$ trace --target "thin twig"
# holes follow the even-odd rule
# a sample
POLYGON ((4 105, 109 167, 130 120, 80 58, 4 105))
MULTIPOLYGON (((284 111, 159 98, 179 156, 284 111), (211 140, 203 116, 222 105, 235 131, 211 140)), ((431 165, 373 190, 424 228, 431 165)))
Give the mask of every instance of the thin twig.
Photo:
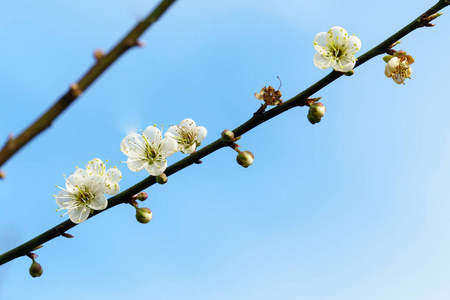
POLYGON ((140 45, 138 39, 143 33, 147 29, 161 17, 161 15, 177 0, 163 0, 144 20, 140 22, 106 55, 99 56, 95 65, 76 83, 72 84, 68 91, 51 107, 38 119, 33 123, 18 136, 8 140, 4 147, 0 151, 0 167, 24 146, 40 133, 51 126, 52 122, 66 109, 110 66, 123 54, 132 47, 140 45))

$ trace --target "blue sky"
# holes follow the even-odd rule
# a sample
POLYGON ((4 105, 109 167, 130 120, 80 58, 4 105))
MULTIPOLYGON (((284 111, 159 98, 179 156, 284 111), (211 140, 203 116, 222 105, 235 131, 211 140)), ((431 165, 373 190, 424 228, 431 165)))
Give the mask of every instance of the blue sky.
MULTIPOLYGON (((450 19, 446 14, 435 21, 436 27, 420 29, 405 37, 398 47, 414 57, 412 79, 400 86, 384 76, 385 64, 380 56, 355 69, 355 75, 339 79, 318 93, 328 110, 322 122, 313 126, 307 121, 305 108, 293 109, 245 134, 238 144, 255 154, 255 163, 247 169, 237 166, 232 149, 222 149, 193 166, 169 177, 169 184, 148 188, 149 198, 143 205, 153 209, 153 221, 145 226, 135 221, 133 207, 121 205, 70 230, 75 239, 56 238, 36 252, 45 271, 40 279, 28 276, 29 258, 22 257, 0 267, 0 299, 300 299, 310 300, 343 299, 448 299, 450 267, 449 136, 449 87, 447 77, 450 19)), ((433 5, 434 1, 389 2, 333 1, 209 1, 179 1, 141 38, 147 47, 129 51, 43 133, 3 166, 8 178, 1 182, 0 251, 5 252, 63 221, 52 196, 64 182, 63 175, 97 157, 118 166, 124 175, 120 184, 123 190, 148 176, 146 172, 132 173, 122 161, 127 158, 118 150, 125 134, 155 124, 167 127, 189 117, 209 130, 204 146, 218 138, 222 129, 232 129, 249 119, 261 104, 252 96, 267 84, 278 88, 277 76, 281 76, 283 98, 288 100, 330 72, 314 67, 312 42, 316 34, 338 25, 361 38, 363 54, 433 5)), ((0 2, 0 88, 1 92, 0 133, 5 139, 9 132, 18 133, 43 112, 93 63, 92 53, 95 48, 109 49, 141 18, 155 6, 157 1, 49 1, 17 1, 0 2)), ((180 152, 167 159, 171 164, 184 157, 180 152)))

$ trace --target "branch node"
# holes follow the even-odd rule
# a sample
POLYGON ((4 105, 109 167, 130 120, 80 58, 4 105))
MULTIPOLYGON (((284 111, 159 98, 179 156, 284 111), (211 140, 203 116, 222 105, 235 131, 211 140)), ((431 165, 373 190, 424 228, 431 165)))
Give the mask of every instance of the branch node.
POLYGON ((98 49, 94 50, 94 58, 98 61, 102 59, 106 56, 103 50, 101 49, 98 49))
POLYGON ((65 232, 64 226, 62 225, 63 226, 59 226, 57 230, 58 234, 61 236, 68 238, 73 238, 74 236, 65 232))
POLYGON ((79 97, 82 93, 82 91, 79 86, 78 83, 74 83, 70 85, 70 91, 72 96, 75 97, 79 97))

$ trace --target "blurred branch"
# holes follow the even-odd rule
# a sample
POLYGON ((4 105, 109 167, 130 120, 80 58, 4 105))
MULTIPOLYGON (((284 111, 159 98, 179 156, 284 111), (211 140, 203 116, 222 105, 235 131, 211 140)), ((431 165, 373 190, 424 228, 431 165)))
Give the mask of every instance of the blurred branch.
POLYGON ((160 18, 160 16, 177 0, 163 0, 153 11, 150 15, 140 22, 106 55, 101 54, 97 51, 95 54, 97 61, 95 65, 76 83, 71 85, 70 89, 50 108, 37 120, 19 135, 15 138, 10 138, 0 151, 0 167, 24 146, 40 133, 49 127, 56 118, 71 104, 110 66, 123 54, 132 47, 136 46, 140 46, 138 39, 144 32, 148 28, 160 18))
MULTIPOLYGON (((233 130, 234 136, 241 136, 259 125, 294 107, 308 105, 309 97, 344 74, 333 70, 331 73, 299 94, 280 105, 262 114, 255 115, 242 125, 233 130)), ((367 61, 387 51, 394 42, 410 33, 416 29, 425 26, 423 23, 423 17, 433 14, 450 4, 443 0, 442 0, 424 14, 384 41, 359 57, 355 68, 367 61)), ((25 255, 36 247, 57 237, 66 231, 78 225, 68 220, 67 220, 29 241, 1 255, 0 256, 0 265, 4 264, 18 257, 25 255)), ((199 160, 216 151, 228 145, 220 139, 218 139, 201 149, 167 168, 165 174, 169 176, 195 163, 199 160)), ((117 195, 108 199, 108 207, 104 210, 100 211, 96 211, 89 217, 91 218, 117 205, 124 203, 128 203, 132 196, 156 183, 156 177, 150 176, 117 195)))

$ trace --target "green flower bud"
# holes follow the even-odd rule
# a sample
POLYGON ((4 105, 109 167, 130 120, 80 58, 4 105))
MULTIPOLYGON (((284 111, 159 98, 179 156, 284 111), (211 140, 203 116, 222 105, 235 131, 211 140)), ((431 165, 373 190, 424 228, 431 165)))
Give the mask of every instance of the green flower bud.
POLYGON ((221 139, 226 142, 231 142, 233 141, 235 137, 233 132, 227 129, 225 130, 221 133, 221 139))
POLYGON ((322 118, 325 114, 326 110, 325 106, 321 103, 320 102, 316 102, 311 105, 309 110, 309 114, 316 118, 322 118))
POLYGON ((319 123, 321 120, 321 118, 314 117, 314 116, 309 113, 308 113, 307 117, 310 123, 312 124, 319 123))
POLYGON ((35 277, 39 277, 43 274, 43 270, 42 266, 33 259, 33 262, 31 266, 30 267, 29 272, 31 276, 35 278, 35 277))
POLYGON ((156 182, 159 184, 165 184, 168 180, 168 178, 166 174, 164 173, 162 173, 162 174, 156 177, 156 182))
POLYGON ((139 222, 144 224, 149 223, 152 219, 152 213, 150 209, 145 207, 143 208, 137 208, 136 211, 136 220, 139 222))
POLYGON ((250 151, 242 151, 244 152, 239 152, 236 159, 237 163, 245 168, 253 164, 254 156, 250 151))

